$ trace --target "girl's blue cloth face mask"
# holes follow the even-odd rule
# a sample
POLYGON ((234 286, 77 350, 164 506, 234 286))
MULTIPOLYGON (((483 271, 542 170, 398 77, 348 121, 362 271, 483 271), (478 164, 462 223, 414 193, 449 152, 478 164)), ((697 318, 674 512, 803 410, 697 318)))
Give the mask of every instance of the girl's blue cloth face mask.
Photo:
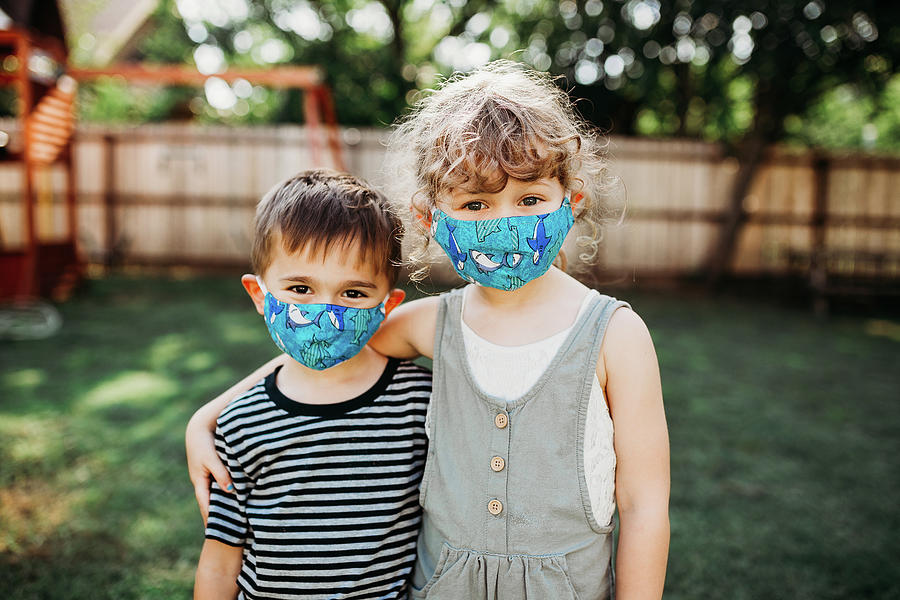
POLYGON ((324 370, 351 358, 360 352, 378 328, 385 318, 385 301, 373 308, 358 308, 329 304, 291 304, 278 300, 267 290, 261 280, 257 278, 264 295, 264 318, 272 339, 281 350, 306 367, 317 370, 324 370))
POLYGON ((574 222, 573 212, 567 194, 558 210, 542 215, 514 216, 496 219, 467 221, 453 218, 439 209, 434 209, 432 213, 431 233, 435 240, 449 256, 456 272, 466 281, 501 290, 514 290, 544 274, 549 269, 559 252, 566 237, 574 222))

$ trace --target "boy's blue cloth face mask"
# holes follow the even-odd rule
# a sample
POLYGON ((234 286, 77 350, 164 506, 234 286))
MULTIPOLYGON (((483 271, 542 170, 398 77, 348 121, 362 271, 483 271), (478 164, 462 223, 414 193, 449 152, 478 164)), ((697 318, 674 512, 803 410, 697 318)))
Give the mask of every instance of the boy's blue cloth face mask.
POLYGON ((573 213, 567 194, 558 210, 542 215, 515 216, 496 219, 471 221, 454 219, 439 209, 432 210, 431 234, 449 256, 455 270, 466 281, 501 290, 514 290, 544 274, 549 269, 559 252, 566 236, 574 223, 573 213))
POLYGON ((264 318, 272 339, 279 348, 298 362, 312 369, 323 370, 347 360, 358 354, 385 319, 385 301, 373 308, 358 308, 329 304, 292 304, 280 301, 267 291, 261 280, 257 279, 265 295, 264 306, 264 318))

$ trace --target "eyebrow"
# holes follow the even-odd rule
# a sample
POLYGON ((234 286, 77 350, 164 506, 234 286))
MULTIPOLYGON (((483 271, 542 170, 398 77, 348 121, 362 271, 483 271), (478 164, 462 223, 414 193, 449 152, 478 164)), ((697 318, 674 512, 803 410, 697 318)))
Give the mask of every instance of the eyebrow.
MULTIPOLYGON (((377 289, 377 285, 370 281, 360 280, 348 280, 341 283, 339 287, 344 288, 358 288, 377 289)), ((290 276, 281 278, 281 281, 287 283, 293 283, 308 284, 316 282, 312 279, 305 276, 290 276)))
POLYGON ((356 288, 362 287, 363 288, 373 289, 377 289, 377 285, 369 281, 359 280, 350 280, 342 283, 341 287, 356 288))
MULTIPOLYGON (((477 196, 490 195, 495 193, 499 193, 503 190, 496 192, 487 192, 477 189, 470 190, 461 186, 456 188, 455 187, 456 192, 451 192, 451 195, 468 196, 477 196)), ((547 191, 552 189, 552 184, 540 180, 525 182, 528 187, 537 186, 538 190, 529 190, 525 189, 522 193, 529 191, 535 191, 539 193, 546 193, 547 191)))

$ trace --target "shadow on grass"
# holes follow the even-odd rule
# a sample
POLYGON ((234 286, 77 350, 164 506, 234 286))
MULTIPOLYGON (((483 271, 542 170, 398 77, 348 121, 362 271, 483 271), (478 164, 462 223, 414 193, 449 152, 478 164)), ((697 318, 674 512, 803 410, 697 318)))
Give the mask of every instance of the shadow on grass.
POLYGON ((275 353, 263 326, 235 278, 178 281, 117 279, 93 282, 90 289, 62 307, 65 328, 52 340, 3 345, 0 360, 5 366, 0 385, 0 487, 7 498, 17 499, 0 505, 0 548, 3 598, 166 598, 190 596, 193 570, 202 540, 202 525, 184 465, 183 430, 193 410, 275 353))

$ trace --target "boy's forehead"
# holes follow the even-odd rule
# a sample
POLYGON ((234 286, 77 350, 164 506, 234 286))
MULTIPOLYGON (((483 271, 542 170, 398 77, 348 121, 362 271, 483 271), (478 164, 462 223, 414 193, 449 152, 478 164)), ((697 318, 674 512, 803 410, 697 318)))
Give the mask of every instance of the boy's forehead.
POLYGON ((331 279, 342 280, 351 275, 377 283, 388 276, 385 269, 379 269, 376 263, 376 252, 372 249, 364 249, 357 240, 336 239, 328 243, 322 240, 300 243, 292 252, 289 244, 284 240, 280 234, 276 234, 273 239, 270 269, 274 267, 281 275, 275 276, 309 276, 313 274, 331 279))

